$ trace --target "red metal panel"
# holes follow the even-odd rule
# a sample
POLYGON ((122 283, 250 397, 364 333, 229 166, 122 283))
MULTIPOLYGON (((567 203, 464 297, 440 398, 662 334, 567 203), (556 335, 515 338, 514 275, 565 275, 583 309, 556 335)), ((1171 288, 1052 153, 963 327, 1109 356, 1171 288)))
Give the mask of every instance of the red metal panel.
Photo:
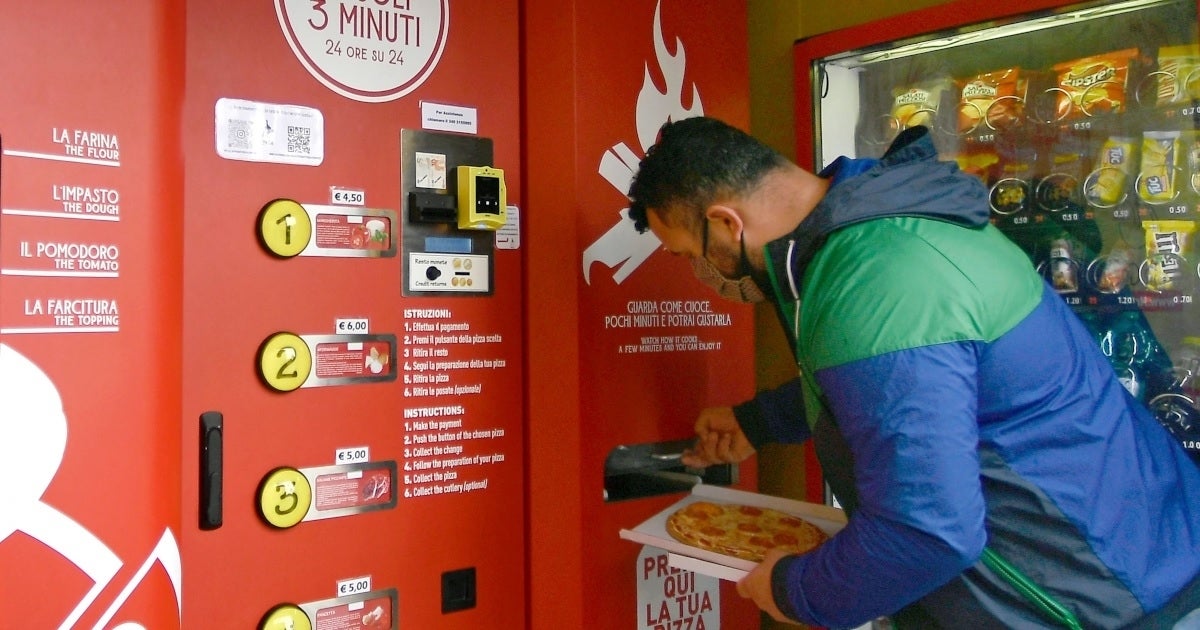
MULTIPOLYGON (((494 165, 505 170, 509 202, 521 206, 517 10, 514 3, 449 3, 445 47, 426 80, 408 94, 379 102, 355 101, 325 86, 295 55, 276 14, 280 2, 227 2, 189 3, 185 147, 187 164, 184 350, 191 368, 184 376, 184 453, 197 452, 196 418, 209 409, 225 414, 225 520, 219 530, 199 530, 196 462, 184 459, 184 561, 190 572, 185 593, 187 624, 194 627, 251 628, 275 604, 315 602, 337 596, 336 581, 370 575, 373 589, 397 589, 399 627, 432 628, 524 627, 525 582, 521 250, 496 250, 494 295, 486 297, 405 297, 401 291, 404 253, 391 258, 275 258, 264 251, 255 238, 257 212, 271 199, 287 198, 308 204, 330 204, 333 185, 364 191, 366 207, 401 211, 401 129, 422 129, 422 100, 476 109, 479 137, 493 139, 494 165), (395 460, 401 468, 395 491, 401 497, 393 509, 302 523, 285 531, 269 528, 257 515, 258 483, 276 466, 308 467, 333 465, 336 448, 369 446, 371 461, 395 460), (368 318, 371 332, 398 336, 397 381, 301 389, 284 394, 269 391, 256 376, 256 348, 275 331, 332 335, 336 318, 368 318), (460 469, 464 477, 487 476, 488 488, 468 494, 404 497, 405 485, 406 409, 444 404, 464 406, 465 429, 503 429, 502 439, 464 442, 467 456, 480 455, 485 443, 507 456, 503 464, 460 469), (247 162, 220 158, 214 148, 215 105, 222 97, 311 108, 323 114, 324 160, 316 166, 247 162), (448 309, 451 323, 467 323, 472 334, 500 335, 499 344, 453 346, 447 359, 504 358, 503 370, 464 369, 453 374, 454 383, 481 383, 482 394, 436 398, 408 392, 404 338, 412 322, 406 309, 448 309), (475 566, 478 603, 474 608, 443 615, 441 573, 475 566)), ((354 8, 391 16, 418 3, 329 2, 328 48, 390 50, 378 37, 354 37, 355 22, 343 22, 354 8)), ((288 3, 303 21, 320 21, 315 3, 288 3)), ((387 65, 368 56, 361 63, 387 65)), ((327 54, 320 41, 314 56, 327 54)))
POLYGON ((50 1, 7 4, 0 26, 0 130, 4 152, 0 160, 0 501, 0 618, 23 627, 110 627, 123 622, 158 628, 179 627, 179 436, 174 422, 179 410, 182 190, 178 127, 182 92, 182 7, 147 1, 104 4, 50 1))
MULTIPOLYGON (((643 251, 628 221, 622 220, 628 176, 664 121, 702 112, 748 127, 746 7, 725 4, 666 1, 625 3, 526 3, 525 96, 530 212, 539 222, 528 265, 530 308, 531 594, 533 627, 628 627, 646 612, 636 610, 636 563, 639 547, 616 537, 621 528, 634 526, 679 498, 679 494, 607 503, 602 499, 605 456, 618 445, 690 438, 700 406, 739 402, 753 394, 753 311, 723 302, 692 279, 687 263, 659 252, 656 242, 643 251), (606 317, 629 315, 631 302, 706 301, 718 312, 732 314, 730 327, 664 326, 636 329, 605 322, 606 317), (623 345, 641 346, 643 336, 697 336, 701 341, 721 344, 720 350, 629 352, 623 345), (560 296, 554 308, 537 308, 543 296, 560 296)), ((758 611, 725 583, 721 600, 722 619, 732 627, 757 623, 758 611)), ((753 461, 741 466, 743 487, 756 486, 753 461)))

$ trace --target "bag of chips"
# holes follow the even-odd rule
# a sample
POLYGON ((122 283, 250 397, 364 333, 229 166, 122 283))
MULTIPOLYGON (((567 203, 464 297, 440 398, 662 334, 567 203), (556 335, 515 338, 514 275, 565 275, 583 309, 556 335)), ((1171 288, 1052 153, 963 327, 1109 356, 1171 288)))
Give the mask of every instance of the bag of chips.
POLYGON ((1119 112, 1123 110, 1127 80, 1130 73, 1130 66, 1137 57, 1138 51, 1132 48, 1081 58, 1052 66, 1057 78, 1057 98, 1053 121, 1059 121, 1119 112))

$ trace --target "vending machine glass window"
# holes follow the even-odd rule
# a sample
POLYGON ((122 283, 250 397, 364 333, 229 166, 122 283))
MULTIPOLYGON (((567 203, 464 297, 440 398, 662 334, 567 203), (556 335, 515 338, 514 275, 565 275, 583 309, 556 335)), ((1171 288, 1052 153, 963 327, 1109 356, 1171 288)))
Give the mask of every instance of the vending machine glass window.
POLYGON ((987 186, 992 222, 1024 250, 1035 267, 1087 325, 1129 392, 1145 403, 1200 463, 1200 294, 1200 251, 1195 242, 1200 209, 1200 49, 1197 44, 1197 4, 1191 0, 1135 0, 1123 2, 1077 4, 864 47, 820 58, 797 70, 811 73, 813 160, 819 170, 840 156, 880 157, 900 130, 919 125, 929 127, 941 160, 953 161, 987 186))

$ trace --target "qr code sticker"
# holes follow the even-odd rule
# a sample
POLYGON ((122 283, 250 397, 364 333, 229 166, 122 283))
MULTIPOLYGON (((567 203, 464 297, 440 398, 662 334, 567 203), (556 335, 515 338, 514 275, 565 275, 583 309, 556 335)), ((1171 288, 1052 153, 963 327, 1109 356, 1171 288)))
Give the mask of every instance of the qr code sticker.
POLYGON ((287 130, 288 153, 297 153, 308 154, 312 153, 310 144, 311 138, 311 129, 307 127, 288 125, 287 130))
POLYGON ((252 122, 248 120, 232 119, 228 119, 227 132, 227 145, 229 149, 248 150, 252 149, 252 122))

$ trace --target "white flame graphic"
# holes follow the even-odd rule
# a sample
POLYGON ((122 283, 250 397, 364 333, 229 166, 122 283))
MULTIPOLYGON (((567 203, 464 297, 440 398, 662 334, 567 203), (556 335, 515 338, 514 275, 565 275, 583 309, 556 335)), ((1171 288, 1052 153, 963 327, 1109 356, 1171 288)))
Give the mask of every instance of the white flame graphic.
MULTIPOLYGON (((666 92, 660 92, 654 85, 648 63, 645 69, 643 84, 636 103, 635 120, 639 143, 643 152, 653 145, 660 127, 668 121, 703 115, 703 109, 698 88, 693 84, 691 109, 684 107, 682 100, 686 58, 682 40, 675 38, 676 55, 670 55, 662 35, 661 2, 656 5, 654 17, 654 46, 656 58, 666 83, 666 92)), ((661 244, 651 232, 638 233, 624 208, 619 213, 619 219, 611 228, 584 251, 582 263, 585 281, 590 285, 590 269, 593 263, 600 262, 610 268, 616 268, 612 279, 619 284, 639 267, 661 244)), ((601 157, 598 173, 623 195, 627 193, 641 159, 623 142, 615 145, 601 157)))
POLYGON ((644 152, 655 142, 658 130, 667 120, 675 120, 702 115, 703 111, 698 88, 693 84, 691 99, 692 109, 685 108, 682 101, 686 56, 682 41, 677 37, 675 41, 676 55, 671 55, 666 47, 661 29, 660 4, 656 8, 654 19, 654 50, 666 84, 666 92, 659 92, 655 87, 651 78, 649 64, 646 65, 642 89, 638 96, 636 108, 636 119, 638 138, 644 152))

